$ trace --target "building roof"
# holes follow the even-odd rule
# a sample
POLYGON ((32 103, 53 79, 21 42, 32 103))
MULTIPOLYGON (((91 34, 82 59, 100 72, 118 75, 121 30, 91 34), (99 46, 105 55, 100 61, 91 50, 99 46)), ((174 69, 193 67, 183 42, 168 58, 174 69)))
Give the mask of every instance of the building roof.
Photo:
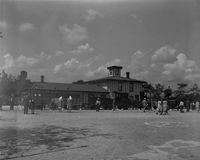
POLYGON ((124 67, 118 66, 111 66, 107 67, 107 69, 118 68, 118 69, 122 69, 124 67))
POLYGON ((113 81, 111 80, 116 81, 124 81, 133 82, 146 83, 146 81, 139 80, 130 78, 123 77, 117 76, 109 76, 111 77, 107 77, 93 80, 87 81, 85 82, 88 83, 97 82, 101 82, 110 80, 113 81))
POLYGON ((97 85, 85 84, 73 84, 59 83, 43 82, 44 83, 40 82, 34 82, 32 86, 32 87, 28 88, 30 89, 34 89, 51 90, 62 90, 77 91, 94 92, 99 92, 105 93, 109 92, 105 89, 97 85))

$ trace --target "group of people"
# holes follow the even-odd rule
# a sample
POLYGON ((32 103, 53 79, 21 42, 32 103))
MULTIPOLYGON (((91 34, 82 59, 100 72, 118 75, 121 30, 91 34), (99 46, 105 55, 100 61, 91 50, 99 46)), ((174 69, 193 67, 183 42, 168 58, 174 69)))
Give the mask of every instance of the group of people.
MULTIPOLYGON (((62 96, 58 98, 57 101, 57 103, 55 99, 56 98, 52 98, 50 104, 50 109, 55 110, 57 108, 58 108, 60 112, 65 109, 64 106, 64 101, 62 96)), ((67 99, 67 112, 71 112, 72 106, 72 98, 70 95, 67 99)))
POLYGON ((200 110, 200 105, 198 100, 195 102, 190 103, 188 100, 184 103, 183 101, 180 101, 179 107, 180 111, 180 113, 184 113, 184 110, 182 109, 186 108, 186 111, 189 112, 191 108, 192 110, 196 109, 199 114, 200 110))

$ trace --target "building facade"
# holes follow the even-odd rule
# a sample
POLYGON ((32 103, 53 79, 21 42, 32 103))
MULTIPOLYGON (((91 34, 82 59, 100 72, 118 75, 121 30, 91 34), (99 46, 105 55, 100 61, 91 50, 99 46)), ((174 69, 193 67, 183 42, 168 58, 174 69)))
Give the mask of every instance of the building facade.
POLYGON ((104 98, 108 98, 109 96, 109 92, 105 89, 101 87, 96 85, 84 84, 74 84, 58 83, 44 82, 44 76, 41 76, 41 81, 39 82, 33 82, 33 84, 30 88, 26 88, 26 92, 29 96, 30 97, 34 99, 37 106, 41 105, 42 101, 47 105, 49 105, 52 98, 58 98, 62 96, 63 97, 64 105, 67 103, 67 99, 70 95, 72 98, 72 102, 73 106, 79 106, 84 104, 88 104, 89 98, 94 97, 104 98))
POLYGON ((144 96, 143 88, 143 84, 147 82, 144 81, 133 79, 130 78, 130 73, 128 72, 126 72, 126 77, 122 77, 121 75, 121 71, 122 67, 120 66, 109 66, 111 67, 107 67, 109 75, 109 76, 104 78, 88 81, 85 83, 91 84, 95 84, 100 86, 104 88, 108 91, 109 91, 111 99, 112 98, 116 98, 120 99, 123 98, 127 98, 131 101, 133 102, 135 100, 142 100, 144 96))

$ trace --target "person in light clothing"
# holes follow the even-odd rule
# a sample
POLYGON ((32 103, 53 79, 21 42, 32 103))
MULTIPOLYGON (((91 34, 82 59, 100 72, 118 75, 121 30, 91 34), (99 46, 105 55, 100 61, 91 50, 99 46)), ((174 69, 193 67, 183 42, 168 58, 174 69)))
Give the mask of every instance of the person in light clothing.
POLYGON ((156 114, 160 113, 161 115, 162 113, 162 108, 161 101, 158 101, 157 105, 156 114))
POLYGON ((196 103, 196 107, 198 114, 200 110, 199 102, 198 100, 196 103))
POLYGON ((67 100, 67 112, 70 112, 71 114, 72 104, 72 97, 70 95, 69 98, 67 100))

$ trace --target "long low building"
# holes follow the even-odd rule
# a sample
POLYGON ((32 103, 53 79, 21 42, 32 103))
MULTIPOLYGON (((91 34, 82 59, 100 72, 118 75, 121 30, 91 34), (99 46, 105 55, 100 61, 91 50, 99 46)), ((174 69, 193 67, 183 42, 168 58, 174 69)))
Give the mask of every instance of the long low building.
POLYGON ((33 84, 30 88, 26 88, 26 93, 35 100, 36 104, 36 105, 40 105, 43 100, 45 104, 49 104, 52 98, 58 98, 61 96, 62 96, 65 104, 66 104, 67 99, 70 95, 72 97, 73 101, 73 105, 80 105, 87 104, 90 97, 109 98, 109 92, 105 89, 97 85, 83 84, 74 84, 58 83, 44 82, 42 77, 42 79, 41 82, 33 82, 33 84))

